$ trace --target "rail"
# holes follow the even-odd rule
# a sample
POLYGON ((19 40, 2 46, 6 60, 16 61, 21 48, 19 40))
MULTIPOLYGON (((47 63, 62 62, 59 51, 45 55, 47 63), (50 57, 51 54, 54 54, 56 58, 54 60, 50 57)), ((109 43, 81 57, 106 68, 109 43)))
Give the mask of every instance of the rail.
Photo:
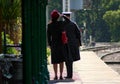
POLYGON ((97 47, 89 47, 81 49, 83 51, 96 51, 108 49, 112 46, 99 46, 97 47))
POLYGON ((112 45, 100 46, 88 47, 81 49, 81 51, 92 51, 96 52, 102 50, 110 49, 115 48, 120 48, 120 45, 116 45, 118 44, 114 45, 116 44, 112 45))
POLYGON ((120 53, 120 50, 117 50, 119 51, 115 51, 110 53, 105 54, 99 57, 102 59, 106 56, 118 53, 120 53))

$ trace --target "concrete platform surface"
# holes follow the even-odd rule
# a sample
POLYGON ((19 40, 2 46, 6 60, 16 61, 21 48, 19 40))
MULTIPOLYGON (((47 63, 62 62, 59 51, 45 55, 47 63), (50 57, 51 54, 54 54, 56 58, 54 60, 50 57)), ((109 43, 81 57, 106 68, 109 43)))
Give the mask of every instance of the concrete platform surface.
MULTIPOLYGON (((73 64, 74 68, 73 79, 69 79, 65 80, 67 79, 61 80, 53 80, 54 76, 53 68, 51 64, 48 65, 48 69, 50 73, 50 79, 49 84, 120 84, 120 75, 111 68, 104 63, 94 52, 90 51, 82 51, 80 52, 81 58, 81 60, 79 61, 74 62, 74 66, 73 64)), ((63 76, 66 76, 66 69, 64 66, 64 69, 63 76)))

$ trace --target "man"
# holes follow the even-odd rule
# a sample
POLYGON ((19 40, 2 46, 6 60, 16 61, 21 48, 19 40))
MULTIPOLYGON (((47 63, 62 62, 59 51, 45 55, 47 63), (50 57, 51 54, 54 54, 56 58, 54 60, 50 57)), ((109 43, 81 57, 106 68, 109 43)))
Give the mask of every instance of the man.
POLYGON ((71 21, 70 18, 71 12, 63 12, 62 14, 68 18, 69 20, 65 20, 66 25, 64 27, 65 32, 66 30, 67 39, 68 37, 68 42, 66 46, 67 52, 68 50, 66 57, 65 65, 66 65, 67 72, 67 76, 64 78, 68 79, 68 78, 72 79, 73 75, 73 62, 76 61, 80 60, 79 47, 80 45, 81 47, 81 37, 80 32, 78 27, 75 23, 71 21))

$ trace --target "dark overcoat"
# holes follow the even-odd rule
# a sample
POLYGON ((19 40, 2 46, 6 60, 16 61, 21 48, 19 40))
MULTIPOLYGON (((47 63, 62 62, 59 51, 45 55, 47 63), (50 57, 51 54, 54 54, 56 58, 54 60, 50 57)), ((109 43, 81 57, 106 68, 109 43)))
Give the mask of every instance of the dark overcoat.
POLYGON ((63 30, 64 22, 62 21, 56 21, 54 22, 53 22, 49 24, 48 25, 47 31, 48 45, 50 46, 51 50, 51 63, 53 64, 60 63, 65 61, 64 52, 63 53, 64 49, 63 50, 64 46, 61 39, 61 35, 63 30))
POLYGON ((68 45, 67 43, 68 52, 67 59, 72 60, 70 61, 75 61, 80 60, 80 52, 79 54, 80 50, 79 52, 79 47, 81 44, 81 36, 80 31, 77 25, 73 22, 69 20, 65 21, 66 23, 65 22, 66 25, 64 27, 65 32, 66 31, 68 39, 68 45))

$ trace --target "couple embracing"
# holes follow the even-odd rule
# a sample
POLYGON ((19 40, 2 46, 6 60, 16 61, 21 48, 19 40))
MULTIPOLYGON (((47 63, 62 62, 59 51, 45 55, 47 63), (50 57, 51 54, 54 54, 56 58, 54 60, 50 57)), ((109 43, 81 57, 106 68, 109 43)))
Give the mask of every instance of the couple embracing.
POLYGON ((63 78, 63 74, 64 62, 65 62, 67 73, 67 77, 66 75, 65 79, 72 79, 73 75, 73 62, 76 61, 80 60, 80 55, 79 48, 81 45, 81 35, 78 27, 75 23, 70 20, 70 18, 71 12, 63 12, 63 14, 60 14, 57 10, 53 10, 51 13, 51 22, 48 24, 47 29, 47 38, 48 44, 51 50, 51 63, 53 64, 53 68, 55 76, 54 75, 54 80, 61 79, 61 80, 65 78, 63 78), (58 77, 58 66, 59 65, 60 74, 58 77), (61 16, 64 20, 59 21, 59 19, 61 16))

